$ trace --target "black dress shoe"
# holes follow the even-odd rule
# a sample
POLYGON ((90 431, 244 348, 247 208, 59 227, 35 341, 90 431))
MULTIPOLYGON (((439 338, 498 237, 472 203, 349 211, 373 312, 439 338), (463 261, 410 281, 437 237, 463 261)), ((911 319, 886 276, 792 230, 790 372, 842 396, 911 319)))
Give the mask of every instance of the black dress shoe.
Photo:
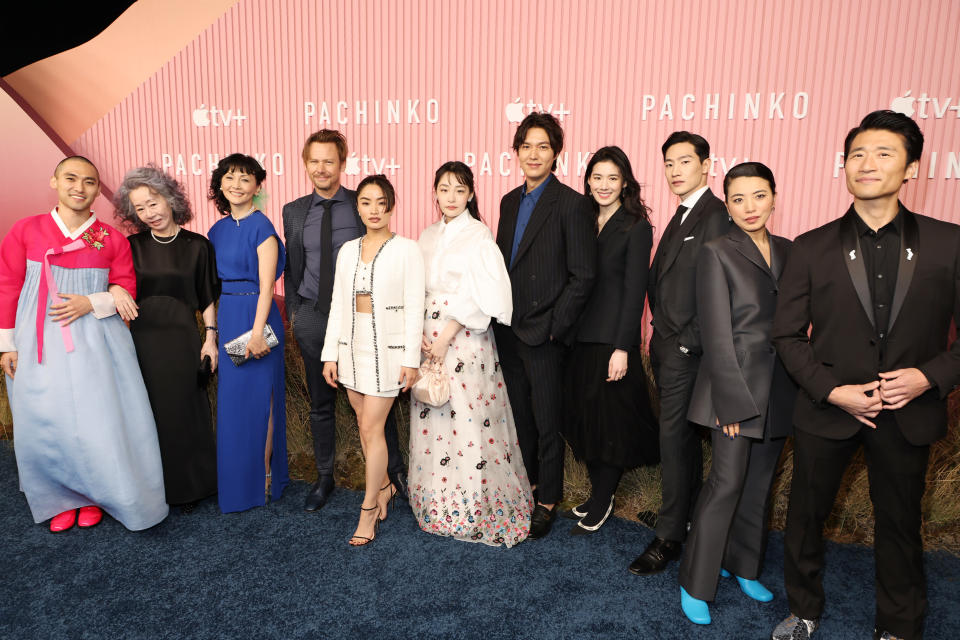
POLYGON ((306 498, 304 508, 308 512, 313 512, 318 510, 324 506, 332 493, 334 489, 334 481, 332 476, 322 476, 312 485, 311 489, 306 498))
POLYGON ((528 537, 531 539, 537 539, 545 536, 549 533, 556 518, 558 510, 556 505, 551 509, 547 509, 544 505, 537 504, 531 518, 531 525, 528 537))
POLYGON ((670 541, 655 537, 642 554, 634 560, 629 567, 629 571, 636 575, 648 575, 662 572, 671 561, 679 559, 682 551, 682 543, 675 541, 670 541))
POLYGON ((392 473, 388 471, 388 478, 393 485, 397 492, 396 497, 403 500, 408 500, 408 488, 407 484, 406 473, 402 471, 400 472, 392 473))

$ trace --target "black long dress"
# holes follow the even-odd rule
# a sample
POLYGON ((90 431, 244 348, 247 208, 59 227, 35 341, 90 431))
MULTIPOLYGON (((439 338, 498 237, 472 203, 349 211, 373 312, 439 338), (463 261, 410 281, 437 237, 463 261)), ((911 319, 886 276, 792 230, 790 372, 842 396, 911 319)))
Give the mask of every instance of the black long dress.
POLYGON ((612 215, 597 237, 598 266, 596 282, 579 321, 575 343, 567 361, 565 375, 565 421, 562 432, 576 458, 588 463, 595 462, 622 469, 655 464, 660 460, 658 428, 651 409, 640 349, 642 341, 642 322, 653 230, 647 221, 635 221, 622 208, 612 215), (627 374, 619 381, 606 382, 609 359, 617 347, 628 352, 627 374))
POLYGON ((174 505, 192 502, 217 493, 216 445, 207 393, 199 380, 201 339, 195 315, 220 297, 220 281, 217 274, 213 247, 204 236, 182 229, 169 245, 156 242, 148 231, 129 236, 137 280, 137 300, 140 315, 131 324, 132 335, 157 426, 167 502, 174 505))

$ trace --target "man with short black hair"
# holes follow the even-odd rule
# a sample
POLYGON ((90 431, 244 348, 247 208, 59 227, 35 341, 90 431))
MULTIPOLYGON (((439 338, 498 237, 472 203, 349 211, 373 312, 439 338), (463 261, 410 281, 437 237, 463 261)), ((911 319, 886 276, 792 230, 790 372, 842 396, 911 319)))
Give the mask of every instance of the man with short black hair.
POLYGON ((922 499, 930 445, 945 435, 947 428, 946 398, 960 381, 960 342, 947 347, 951 323, 960 320, 960 226, 913 213, 898 200, 903 184, 916 173, 923 144, 922 132, 911 118, 889 110, 869 113, 846 137, 844 171, 853 203, 842 217, 797 237, 781 278, 778 306, 772 336, 785 367, 801 387, 794 415, 795 434, 793 475, 785 534, 785 582, 791 614, 771 634, 775 640, 803 640, 815 632, 825 605, 823 524, 830 512, 844 472, 853 454, 863 446, 875 519, 876 610, 874 638, 921 638, 927 606, 920 527, 922 499))
POLYGON ((653 318, 653 333, 650 344, 650 356, 660 396, 660 441, 662 476, 662 505, 656 520, 656 535, 642 554, 628 568, 638 576, 662 572, 670 562, 679 558, 702 480, 702 461, 701 438, 687 419, 687 412, 700 361, 701 347, 696 305, 696 257, 703 244, 726 233, 730 224, 724 203, 706 186, 711 165, 709 144, 702 136, 685 131, 672 133, 662 146, 665 176, 670 189, 680 200, 680 205, 665 230, 657 248, 648 279, 648 298, 653 318))
POLYGON ((593 218, 588 200, 552 175, 563 144, 563 130, 552 114, 531 113, 520 123, 512 143, 526 181, 503 197, 496 240, 509 271, 513 297, 513 314, 510 326, 494 323, 496 342, 516 426, 521 453, 531 485, 536 487, 537 504, 531 517, 530 539, 545 536, 552 528, 563 493, 564 442, 559 430, 562 419, 562 384, 566 347, 573 338, 573 329, 590 294, 596 271, 596 246, 593 218))

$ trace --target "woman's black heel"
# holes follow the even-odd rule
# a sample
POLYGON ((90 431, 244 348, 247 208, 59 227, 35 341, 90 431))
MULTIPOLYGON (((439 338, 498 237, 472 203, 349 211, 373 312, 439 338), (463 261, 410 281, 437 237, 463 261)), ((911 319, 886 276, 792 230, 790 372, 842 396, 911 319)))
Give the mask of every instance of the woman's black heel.
MULTIPOLYGON (((388 489, 388 488, 392 489, 390 497, 388 498, 387 505, 391 511, 394 508, 397 494, 398 492, 391 482, 387 485, 383 487, 378 491, 382 492, 388 489)), ((384 513, 378 514, 379 521, 385 521, 388 512, 384 513)))
POLYGON ((379 505, 374 505, 373 507, 365 508, 361 506, 361 511, 373 511, 375 508, 378 512, 374 524, 374 532, 373 537, 368 537, 356 535, 351 536, 349 543, 352 546, 358 547, 365 546, 370 543, 376 538, 378 531, 380 522, 379 513, 380 510, 379 505), (364 541, 357 544, 352 544, 354 539, 364 541))

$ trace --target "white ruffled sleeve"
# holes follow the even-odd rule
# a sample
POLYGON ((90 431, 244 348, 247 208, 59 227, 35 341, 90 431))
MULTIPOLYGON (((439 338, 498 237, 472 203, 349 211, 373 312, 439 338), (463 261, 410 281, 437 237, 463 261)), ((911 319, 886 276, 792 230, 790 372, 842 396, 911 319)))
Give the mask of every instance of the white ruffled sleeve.
POLYGON ((459 290, 449 306, 446 316, 458 322, 471 331, 480 332, 485 331, 489 326, 491 317, 505 325, 509 325, 513 310, 511 285, 501 252, 492 239, 485 239, 474 246, 471 250, 466 271, 463 275, 459 290))

